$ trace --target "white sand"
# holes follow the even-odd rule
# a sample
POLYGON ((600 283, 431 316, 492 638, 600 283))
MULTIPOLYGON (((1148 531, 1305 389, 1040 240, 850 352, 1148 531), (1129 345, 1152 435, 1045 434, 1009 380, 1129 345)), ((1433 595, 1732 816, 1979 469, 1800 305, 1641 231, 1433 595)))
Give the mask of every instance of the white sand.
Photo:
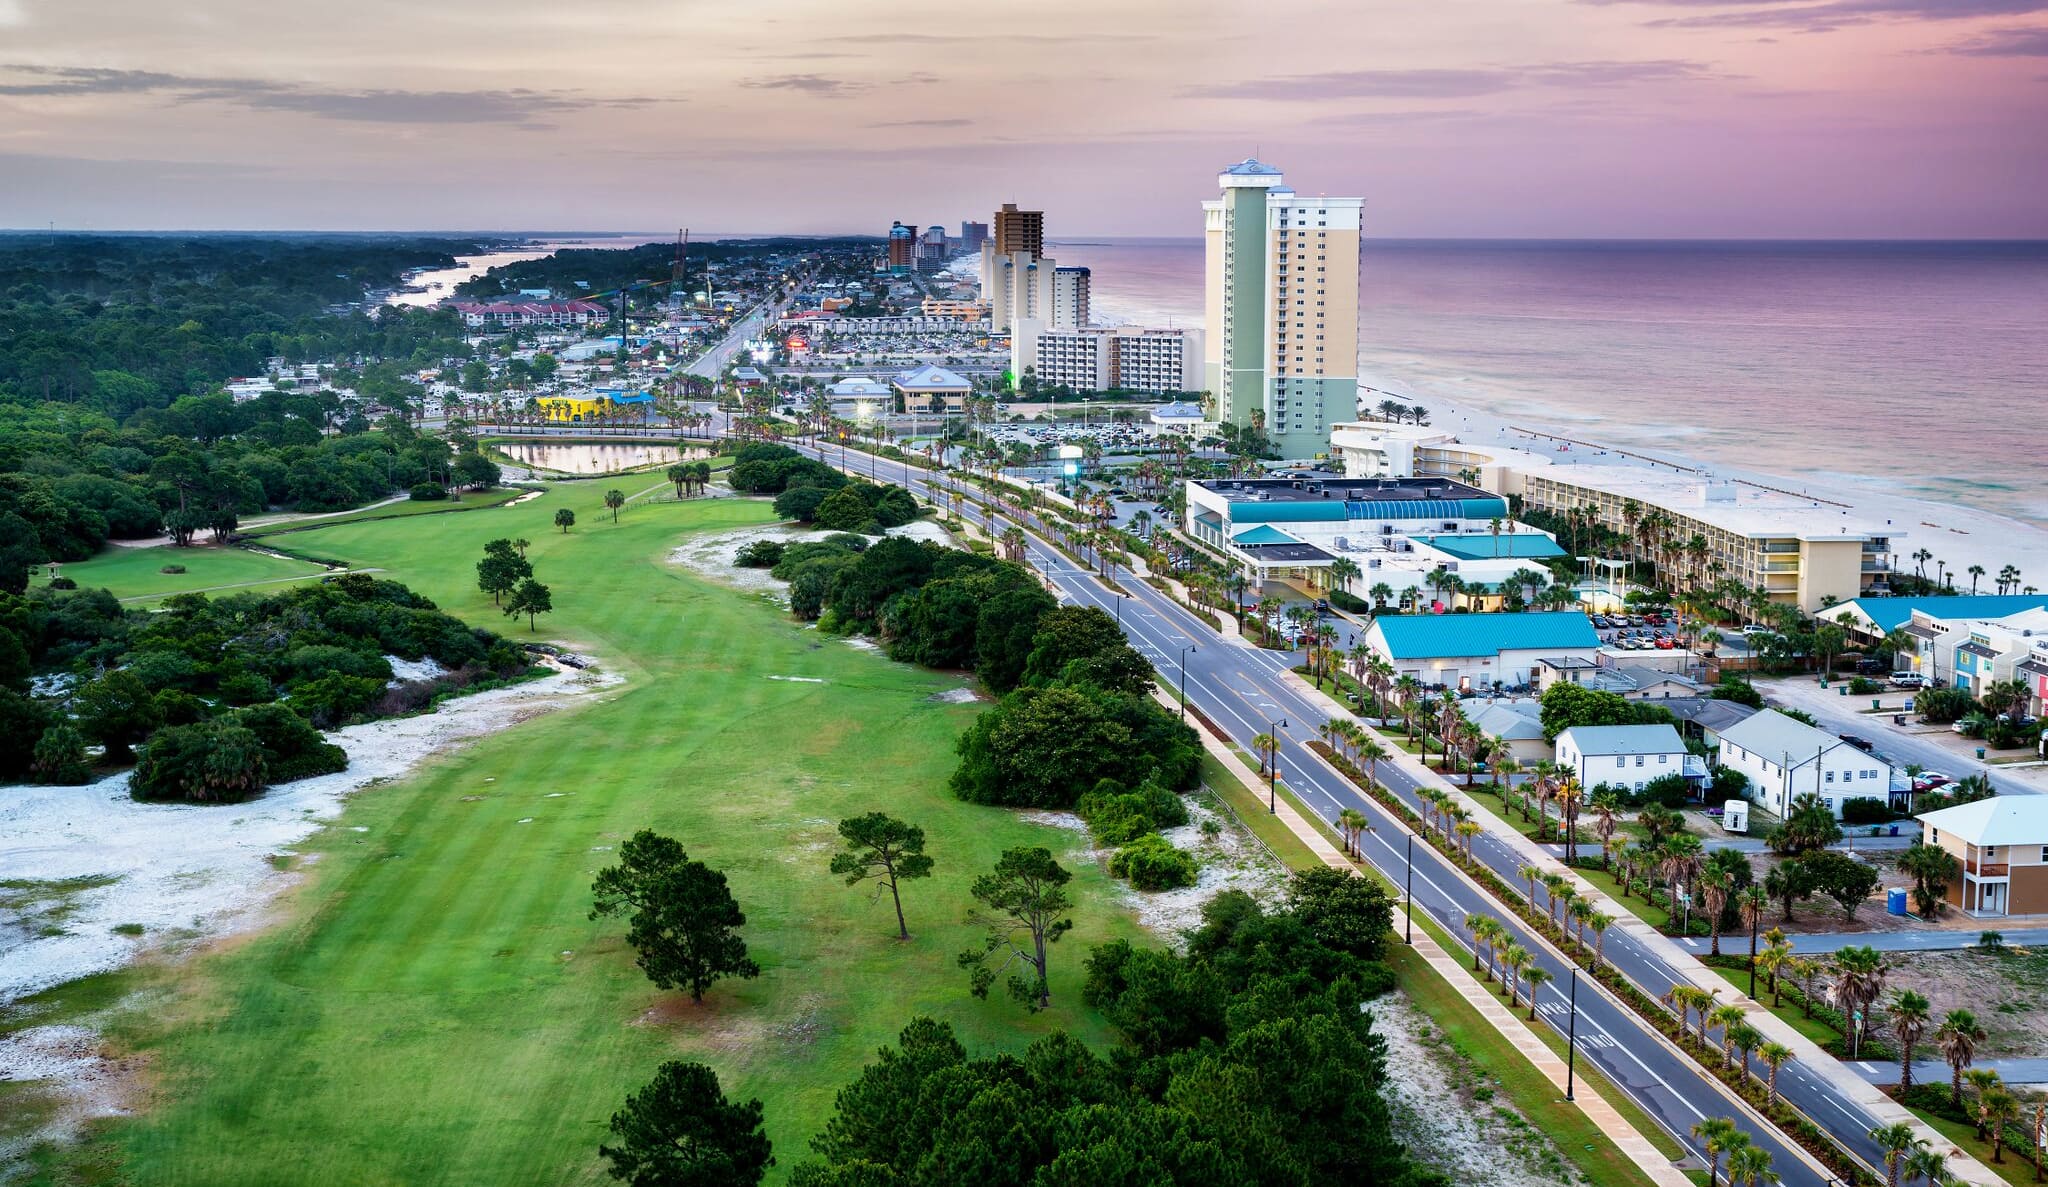
POLYGON ((450 700, 434 713, 349 727, 330 736, 351 756, 344 772, 276 786, 248 804, 207 806, 138 803, 129 797, 125 772, 82 787, 0 786, 0 867, 11 881, 54 882, 70 879, 116 879, 111 884, 65 893, 54 889, 39 902, 33 892, 11 928, 0 917, 0 1005, 73 979, 124 966, 146 948, 178 948, 259 923, 262 907, 292 879, 270 862, 336 818, 349 792, 401 776, 429 755, 551 709, 618 681, 617 677, 570 669, 525 684, 450 700), (53 904, 66 906, 53 936, 25 923, 47 915, 53 904), (111 930, 120 925, 141 925, 144 934, 134 938, 111 930))
MULTIPOLYGON (((1995 575, 2006 563, 2019 567, 2025 581, 2048 591, 2048 530, 1996 513, 1888 493, 1881 478, 1887 467, 1940 464, 1909 448, 1894 456, 1869 458, 1873 471, 1870 482, 1822 471, 1800 476, 1765 474, 1701 461, 1674 452, 1634 449, 1635 453, 1684 467, 1704 468, 1719 478, 1740 479, 1851 505, 1850 519, 1893 527, 1899 570, 1914 573, 1910 554, 1924 546, 1954 574, 1976 563, 1995 575)), ((1597 420, 1580 426, 1520 416, 1510 419, 1474 406, 1433 399, 1416 400, 1430 410, 1430 428, 1453 431, 1466 443, 1514 445, 1549 458, 1555 466, 1645 464, 1602 445, 1597 420), (1533 438, 1514 429, 1514 424, 1577 442, 1568 450, 1558 450, 1559 440, 1533 438)), ((1839 519, 1839 509, 1822 504, 1816 514, 1831 514, 1839 519)), ((1967 592, 1969 577, 1962 576, 1959 588, 1967 592)), ((1930 562, 1925 572, 1932 578, 1936 568, 1930 562)), ((1980 581, 1980 592, 1992 592, 1980 581)))

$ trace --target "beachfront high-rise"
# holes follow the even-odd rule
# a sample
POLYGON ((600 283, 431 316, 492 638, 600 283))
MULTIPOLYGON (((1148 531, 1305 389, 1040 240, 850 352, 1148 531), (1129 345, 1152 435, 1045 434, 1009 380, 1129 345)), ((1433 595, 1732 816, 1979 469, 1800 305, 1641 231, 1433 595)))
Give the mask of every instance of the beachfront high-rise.
POLYGON ((1222 196, 1205 202, 1207 351, 1205 361, 1206 386, 1215 396, 1217 418, 1247 427, 1260 423, 1285 458, 1307 458, 1327 450, 1331 426, 1355 419, 1357 395, 1357 284, 1362 198, 1304 197, 1285 185, 1280 169, 1249 158, 1223 170, 1218 179, 1222 196))

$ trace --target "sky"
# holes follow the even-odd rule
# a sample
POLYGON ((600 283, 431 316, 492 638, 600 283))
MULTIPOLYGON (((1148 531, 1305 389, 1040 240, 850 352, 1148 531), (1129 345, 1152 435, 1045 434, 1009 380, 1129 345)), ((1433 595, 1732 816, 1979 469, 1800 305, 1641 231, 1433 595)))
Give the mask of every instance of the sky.
POLYGON ((953 226, 1007 201, 1046 211, 1051 236, 1195 236, 1219 166, 1252 154, 1281 165, 1297 191, 1366 197, 1368 234, 1397 237, 2048 238, 2048 0, 1039 0, 1024 6, 893 0, 574 0, 0 0, 0 227, 103 229, 594 230, 713 233, 881 233, 892 220, 953 226))

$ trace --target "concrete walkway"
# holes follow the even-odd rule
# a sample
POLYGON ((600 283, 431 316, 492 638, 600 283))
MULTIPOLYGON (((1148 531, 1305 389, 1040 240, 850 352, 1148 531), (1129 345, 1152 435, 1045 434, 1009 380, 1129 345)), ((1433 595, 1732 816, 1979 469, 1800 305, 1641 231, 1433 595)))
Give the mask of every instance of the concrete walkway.
MULTIPOLYGON (((1415 952, 1562 1094, 1567 1084, 1566 1061, 1527 1025, 1525 1018, 1472 973, 1466 960, 1448 952, 1424 929, 1414 933, 1415 952)), ((1638 1130, 1601 1093, 1581 1079, 1575 1084, 1572 1103, 1657 1187, 1692 1187, 1692 1180, 1638 1130)), ((1276 817, 1326 865, 1357 873, 1359 868, 1331 842, 1321 828, 1305 819, 1289 799, 1276 802, 1276 817)), ((1261 780, 1234 751, 1200 727, 1196 728, 1206 750, 1250 788, 1261 780)), ((1177 709, 1179 704, 1155 691, 1164 704, 1177 709)))
MULTIPOLYGON (((1835 1058, 1792 1026, 1735 989, 1682 945, 1644 922, 1629 909, 1586 882, 1547 849, 1529 839, 1459 787, 1383 736, 1395 764, 1411 775, 1450 792, 1487 834, 1539 870, 1563 874, 1598 910, 1616 919, 1610 930, 1623 932, 1666 966, 1686 977, 1694 986, 1751 1007, 1747 1020, 1770 1040, 1792 1048, 1798 1068, 1826 1082, 1836 1095, 1858 1104, 1885 1123, 1904 1122, 1933 1148, 1950 1152, 1950 1171, 1958 1182, 1994 1187, 2004 1182, 1989 1167, 1954 1149, 1954 1144, 1889 1097, 1855 1069, 1835 1058)), ((1318 698, 1333 715, 1349 712, 1297 674, 1289 673, 1303 695, 1318 698)), ((1660 992, 1657 986, 1641 986, 1654 997, 1660 992)))

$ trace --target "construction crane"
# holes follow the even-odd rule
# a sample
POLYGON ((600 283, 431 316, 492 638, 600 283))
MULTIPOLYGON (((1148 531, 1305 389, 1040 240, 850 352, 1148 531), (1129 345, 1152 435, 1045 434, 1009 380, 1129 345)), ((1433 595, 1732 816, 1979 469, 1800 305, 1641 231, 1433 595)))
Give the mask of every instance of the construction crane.
POLYGON ((676 251, 670 281, 670 301, 679 308, 686 302, 688 293, 685 283, 688 228, 679 229, 676 245, 676 251))

